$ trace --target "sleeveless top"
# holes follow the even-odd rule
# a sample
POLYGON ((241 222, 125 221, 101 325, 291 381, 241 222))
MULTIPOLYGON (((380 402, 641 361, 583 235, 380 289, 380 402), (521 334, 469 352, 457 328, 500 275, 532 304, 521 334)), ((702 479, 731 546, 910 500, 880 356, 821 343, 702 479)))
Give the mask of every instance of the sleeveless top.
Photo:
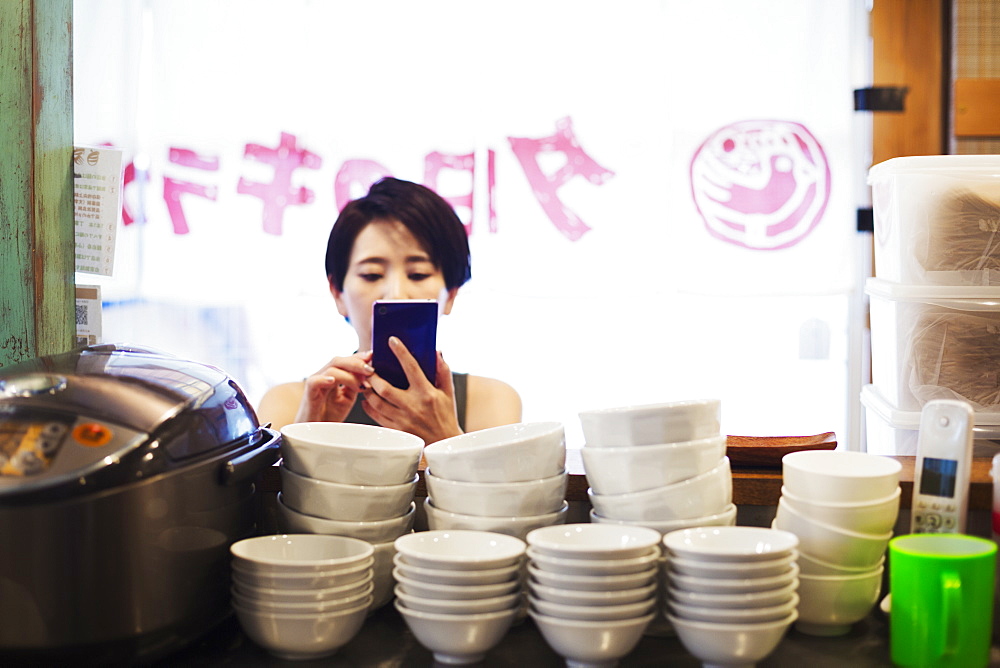
MULTIPOLYGON (((452 373, 454 385, 457 415, 460 428, 465 431, 466 412, 467 402, 467 373, 452 373)), ((363 410, 362 405, 363 401, 359 396, 349 414, 344 421, 348 423, 364 424, 378 426, 376 422, 363 410)))

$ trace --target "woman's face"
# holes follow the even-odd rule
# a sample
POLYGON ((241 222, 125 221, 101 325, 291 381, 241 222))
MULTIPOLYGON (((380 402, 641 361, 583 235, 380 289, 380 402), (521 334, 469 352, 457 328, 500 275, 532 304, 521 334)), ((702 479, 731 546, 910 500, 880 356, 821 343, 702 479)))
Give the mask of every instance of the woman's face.
POLYGON ((395 220, 375 220, 364 227, 355 239, 344 280, 344 289, 340 293, 332 283, 330 287, 340 314, 348 319, 358 334, 360 349, 366 350, 371 348, 371 322, 373 301, 381 299, 433 299, 439 302, 441 314, 449 314, 458 289, 448 290, 441 270, 432 263, 429 255, 405 225, 395 220))

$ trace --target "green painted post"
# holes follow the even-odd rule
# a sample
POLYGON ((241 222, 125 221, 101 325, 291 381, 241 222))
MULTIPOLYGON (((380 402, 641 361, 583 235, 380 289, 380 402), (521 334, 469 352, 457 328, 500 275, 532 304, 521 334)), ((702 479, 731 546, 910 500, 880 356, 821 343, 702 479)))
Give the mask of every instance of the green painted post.
POLYGON ((35 356, 71 349, 75 332, 73 187, 72 170, 73 127, 72 104, 72 0, 0 0, 0 367, 35 356))

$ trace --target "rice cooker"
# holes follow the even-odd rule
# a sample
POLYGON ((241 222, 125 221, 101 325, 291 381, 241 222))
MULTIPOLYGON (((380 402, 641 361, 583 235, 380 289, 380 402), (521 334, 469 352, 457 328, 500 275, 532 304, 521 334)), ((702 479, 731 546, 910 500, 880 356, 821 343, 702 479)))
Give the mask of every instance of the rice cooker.
POLYGON ((150 350, 118 345, 100 345, 37 359, 0 369, 0 657, 38 662, 51 658, 106 665, 164 656, 204 635, 230 615, 230 544, 256 532, 257 502, 254 483, 261 471, 278 459, 280 433, 260 425, 241 388, 220 369, 150 350))

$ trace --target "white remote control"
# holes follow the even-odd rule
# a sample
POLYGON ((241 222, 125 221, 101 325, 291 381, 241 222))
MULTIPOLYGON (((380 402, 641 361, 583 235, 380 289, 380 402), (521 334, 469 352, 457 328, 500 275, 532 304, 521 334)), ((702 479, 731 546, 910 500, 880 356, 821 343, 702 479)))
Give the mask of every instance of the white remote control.
POLYGON ((973 446, 974 411, 966 402, 954 400, 934 400, 926 403, 921 413, 913 487, 911 529, 912 533, 965 533, 973 446))

